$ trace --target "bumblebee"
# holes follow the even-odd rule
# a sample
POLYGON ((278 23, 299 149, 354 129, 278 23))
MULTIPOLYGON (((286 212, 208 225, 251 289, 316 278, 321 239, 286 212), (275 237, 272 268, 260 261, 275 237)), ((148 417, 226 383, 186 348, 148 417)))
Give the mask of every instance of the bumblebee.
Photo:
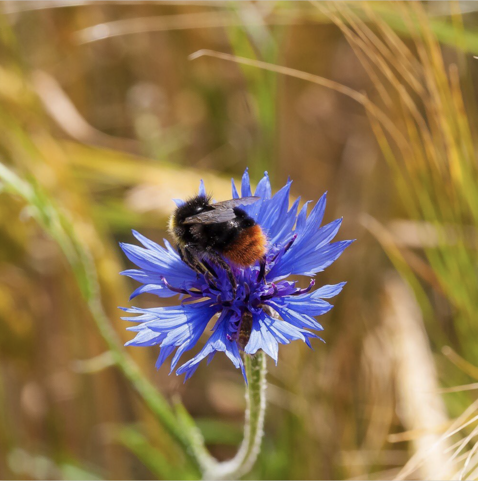
POLYGON ((251 204, 259 200, 259 197, 252 196, 215 203, 211 203, 211 196, 198 195, 178 207, 172 215, 169 222, 169 230, 176 243, 181 257, 185 263, 198 273, 216 276, 208 261, 221 267, 226 271, 234 291, 237 286, 229 264, 225 262, 224 257, 239 266, 249 266, 260 260, 262 271, 265 267, 264 257, 266 252, 267 239, 261 228, 240 206, 251 204))

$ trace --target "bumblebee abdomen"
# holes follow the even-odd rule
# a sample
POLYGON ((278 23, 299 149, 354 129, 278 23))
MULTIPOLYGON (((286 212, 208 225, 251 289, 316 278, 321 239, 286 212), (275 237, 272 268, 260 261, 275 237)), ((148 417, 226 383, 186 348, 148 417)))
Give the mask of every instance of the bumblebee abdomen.
POLYGON ((225 256, 233 262, 241 266, 248 266, 261 259, 265 255, 266 251, 267 239, 260 226, 256 224, 246 228, 241 231, 235 240, 228 245, 223 251, 223 255, 225 256))

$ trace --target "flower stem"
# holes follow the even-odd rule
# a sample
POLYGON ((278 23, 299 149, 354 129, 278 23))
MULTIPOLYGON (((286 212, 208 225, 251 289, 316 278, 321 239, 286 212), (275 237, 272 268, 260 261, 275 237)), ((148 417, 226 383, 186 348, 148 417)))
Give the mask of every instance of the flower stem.
POLYGON ((252 467, 258 456, 263 435, 263 429, 266 405, 266 356, 261 350, 254 356, 245 355, 244 359, 248 383, 246 390, 246 406, 244 436, 243 441, 235 457, 228 461, 209 464, 203 475, 204 479, 213 479, 217 480, 226 479, 236 479, 247 473, 252 467))

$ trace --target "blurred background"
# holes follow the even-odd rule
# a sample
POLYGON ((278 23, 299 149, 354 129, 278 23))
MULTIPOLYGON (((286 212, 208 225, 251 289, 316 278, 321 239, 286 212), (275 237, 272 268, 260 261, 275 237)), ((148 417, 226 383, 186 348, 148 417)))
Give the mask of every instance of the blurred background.
MULTIPOLYGON (((322 318, 326 345, 316 342, 312 351, 299 342, 281 347, 278 366, 269 365, 268 407, 262 453, 248 479, 267 479, 476 479, 478 348, 478 251, 478 167, 476 159, 476 83, 478 79, 478 4, 474 2, 377 2, 121 1, 0 1, 0 478, 4 479, 191 479, 199 476, 158 414, 163 398, 174 403, 180 398, 197 423, 211 452, 222 461, 232 456, 241 440, 245 402, 243 378, 224 356, 217 356, 209 367, 202 365, 189 382, 154 367, 157 348, 118 348, 131 337, 116 306, 127 306, 135 284, 118 273, 131 266, 119 250, 118 242, 133 242, 131 228, 161 243, 175 199, 195 194, 201 177, 217 199, 230 199, 230 178, 239 179, 247 166, 255 184, 267 169, 275 191, 291 176, 293 195, 315 201, 328 190, 326 221, 345 217, 338 239, 358 239, 337 262, 316 277, 318 285, 348 281, 333 310, 322 318)), ((146 294, 132 304, 150 308, 165 301, 146 294)))

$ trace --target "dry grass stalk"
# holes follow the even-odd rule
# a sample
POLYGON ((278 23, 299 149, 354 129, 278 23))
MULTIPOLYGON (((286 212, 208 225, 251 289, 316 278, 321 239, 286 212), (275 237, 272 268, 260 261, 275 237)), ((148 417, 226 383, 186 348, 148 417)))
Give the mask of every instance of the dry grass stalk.
POLYGON ((422 462, 418 469, 419 477, 423 479, 446 479, 447 470, 446 465, 447 457, 444 453, 449 444, 447 440, 443 440, 438 446, 437 442, 440 438, 436 430, 447 423, 448 419, 444 404, 437 392, 439 386, 436 369, 424 326, 420 309, 416 302, 412 291, 398 276, 394 275, 385 280, 385 289, 387 300, 384 312, 384 320, 388 333, 395 369, 396 388, 398 399, 398 413, 404 426, 409 430, 418 430, 424 433, 413 440, 414 451, 423 454, 422 462))

